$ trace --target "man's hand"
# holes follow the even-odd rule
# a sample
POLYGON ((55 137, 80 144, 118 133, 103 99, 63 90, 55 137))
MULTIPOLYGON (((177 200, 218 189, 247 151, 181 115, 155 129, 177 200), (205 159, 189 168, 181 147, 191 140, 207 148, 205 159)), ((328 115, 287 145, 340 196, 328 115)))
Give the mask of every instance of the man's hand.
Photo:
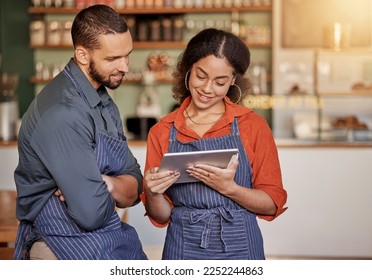
POLYGON ((65 199, 60 190, 61 189, 57 189, 54 193, 54 196, 55 194, 58 198, 59 196, 60 201, 64 202, 65 200, 65 199))

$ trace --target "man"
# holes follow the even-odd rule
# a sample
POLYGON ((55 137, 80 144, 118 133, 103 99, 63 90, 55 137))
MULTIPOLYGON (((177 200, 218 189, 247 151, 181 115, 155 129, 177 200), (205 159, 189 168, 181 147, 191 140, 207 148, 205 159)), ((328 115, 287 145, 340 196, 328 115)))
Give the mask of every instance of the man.
POLYGON ((130 226, 121 221, 115 210, 115 206, 123 208, 136 204, 141 191, 142 177, 139 165, 129 149, 124 135, 118 108, 108 94, 106 88, 115 89, 119 87, 125 74, 128 70, 129 56, 133 47, 132 37, 125 21, 114 9, 104 5, 95 5, 80 11, 74 20, 71 33, 74 46, 74 56, 59 75, 46 85, 30 106, 23 118, 19 138, 19 163, 15 171, 15 180, 18 193, 17 206, 17 217, 20 221, 16 244, 15 259, 146 259, 136 231, 130 226))

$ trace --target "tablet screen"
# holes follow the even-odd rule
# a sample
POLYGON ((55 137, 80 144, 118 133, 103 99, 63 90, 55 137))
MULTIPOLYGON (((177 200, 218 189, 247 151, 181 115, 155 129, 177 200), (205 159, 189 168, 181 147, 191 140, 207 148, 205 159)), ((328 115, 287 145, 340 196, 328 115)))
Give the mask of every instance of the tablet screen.
POLYGON ((172 171, 179 171, 181 174, 176 183, 194 182, 198 180, 190 175, 185 171, 188 167, 199 163, 206 164, 214 166, 221 168, 226 168, 229 164, 233 157, 233 156, 238 154, 238 149, 225 149, 221 150, 216 150, 202 151, 190 152, 168 153, 164 154, 160 166, 159 171, 171 170, 172 171))

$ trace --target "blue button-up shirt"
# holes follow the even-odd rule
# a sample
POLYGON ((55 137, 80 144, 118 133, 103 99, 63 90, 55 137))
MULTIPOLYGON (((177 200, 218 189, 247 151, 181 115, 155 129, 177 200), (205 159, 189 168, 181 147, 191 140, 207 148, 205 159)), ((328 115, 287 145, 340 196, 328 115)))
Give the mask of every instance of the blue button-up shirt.
MULTIPOLYGON (((15 171, 15 181, 18 193, 17 208, 17 218, 21 221, 33 221, 51 195, 59 188, 65 197, 69 214, 78 225, 87 230, 97 229, 107 222, 112 215, 115 204, 102 177, 94 152, 98 131, 115 138, 124 139, 119 111, 117 107, 108 94, 105 88, 101 87, 97 92, 77 65, 71 59, 67 66, 75 84, 63 71, 50 82, 43 89, 33 101, 24 115, 19 135, 19 163, 15 171), (111 117, 106 117, 109 110, 111 117)), ((137 179, 140 191, 142 177, 139 164, 130 151, 120 173, 132 175, 137 179)))

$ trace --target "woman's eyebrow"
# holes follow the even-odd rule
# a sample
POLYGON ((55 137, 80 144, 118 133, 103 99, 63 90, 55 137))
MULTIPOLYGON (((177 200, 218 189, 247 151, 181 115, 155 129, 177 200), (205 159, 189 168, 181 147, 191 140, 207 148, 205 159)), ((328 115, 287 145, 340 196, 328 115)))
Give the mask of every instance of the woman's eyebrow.
MULTIPOLYGON (((224 75, 215 77, 217 79, 219 79, 228 78, 226 79, 230 78, 228 75, 224 75)), ((208 73, 201 68, 202 67, 197 67, 197 70, 199 70, 204 73, 204 74, 208 76, 208 73)))

